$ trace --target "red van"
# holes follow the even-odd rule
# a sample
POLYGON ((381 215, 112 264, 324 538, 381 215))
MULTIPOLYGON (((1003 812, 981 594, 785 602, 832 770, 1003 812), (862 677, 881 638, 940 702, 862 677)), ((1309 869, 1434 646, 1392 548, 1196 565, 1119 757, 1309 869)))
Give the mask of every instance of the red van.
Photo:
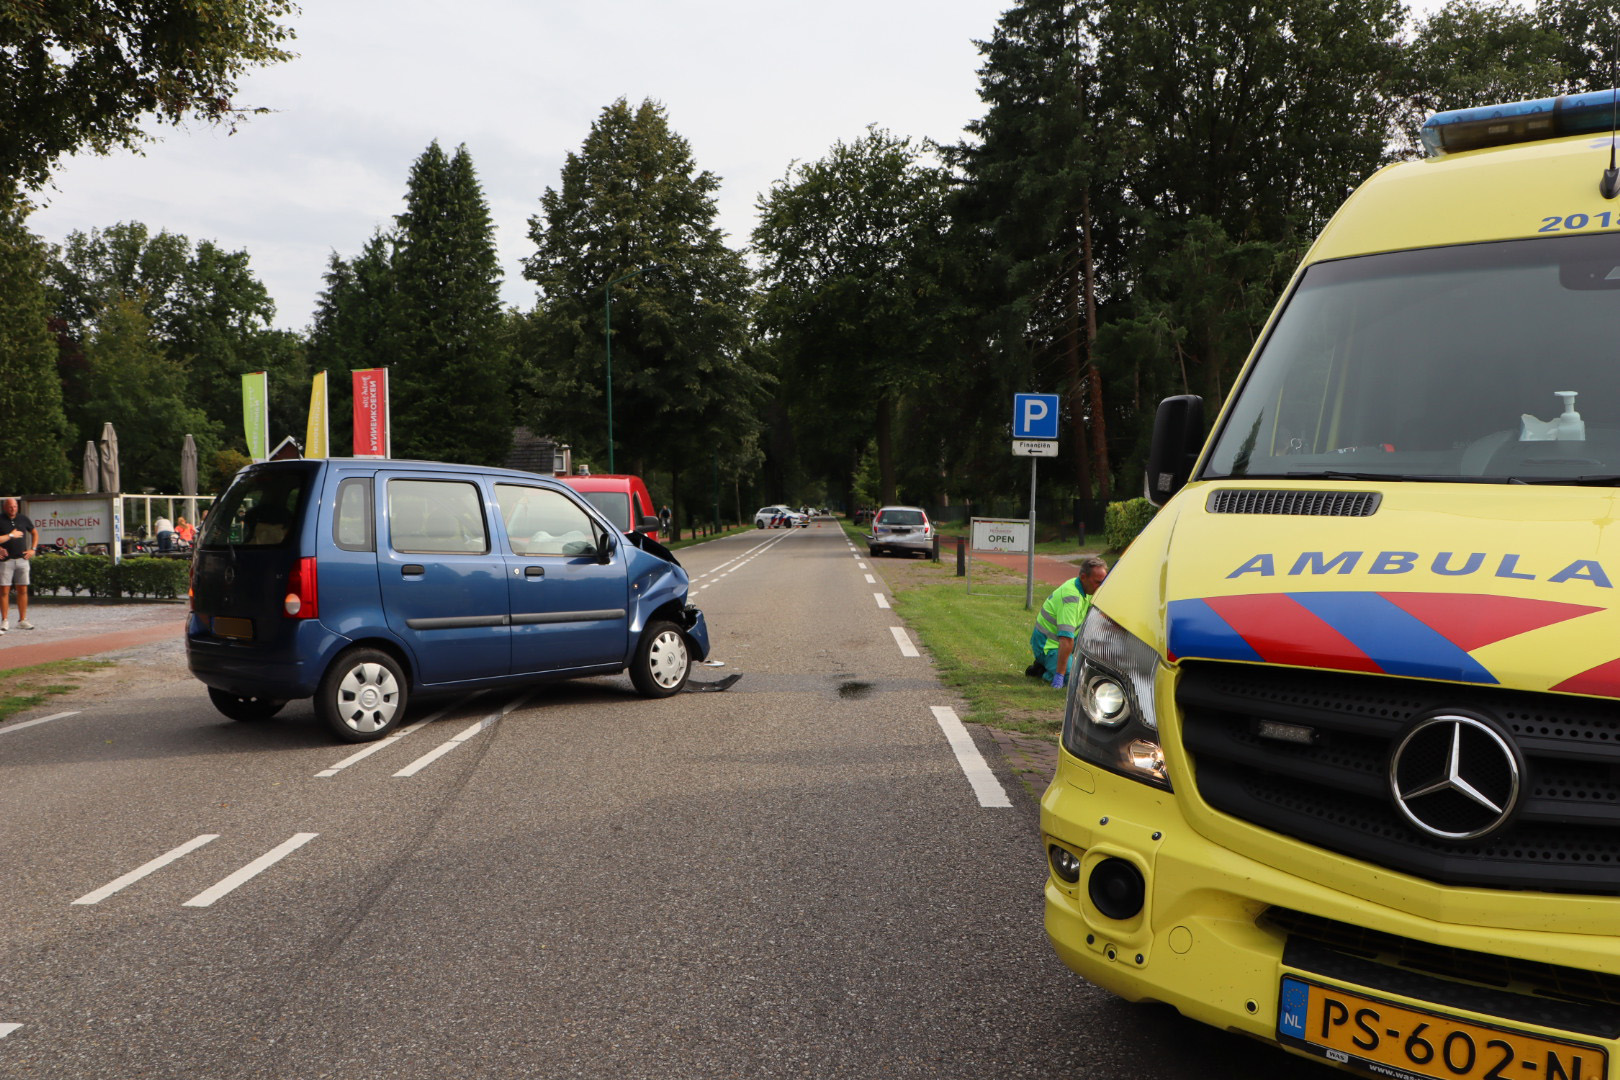
POLYGON ((557 476, 557 480, 577 491, 623 532, 639 531, 656 541, 662 541, 662 527, 647 487, 638 475, 595 475, 557 476))

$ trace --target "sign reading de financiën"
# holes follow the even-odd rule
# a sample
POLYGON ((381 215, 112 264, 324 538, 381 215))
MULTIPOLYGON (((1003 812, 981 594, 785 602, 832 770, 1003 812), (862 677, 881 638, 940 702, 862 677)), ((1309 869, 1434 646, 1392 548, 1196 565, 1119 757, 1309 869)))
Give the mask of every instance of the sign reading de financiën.
POLYGON ((973 518, 971 522, 971 547, 974 552, 1005 553, 1024 553, 1029 549, 1030 526, 1026 519, 995 519, 973 518))
POLYGON ((25 511, 37 528, 41 547, 52 547, 60 537, 67 547, 80 548, 90 544, 111 545, 114 536, 115 496, 100 494, 39 497, 29 499, 25 511))

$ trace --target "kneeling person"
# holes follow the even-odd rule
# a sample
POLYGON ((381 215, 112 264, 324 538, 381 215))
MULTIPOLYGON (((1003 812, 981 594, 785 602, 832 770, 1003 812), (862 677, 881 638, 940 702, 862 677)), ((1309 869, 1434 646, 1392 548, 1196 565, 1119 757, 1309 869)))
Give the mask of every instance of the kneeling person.
POLYGON ((1032 677, 1040 677, 1056 688, 1061 688, 1078 631, 1092 602, 1092 596, 1108 574, 1107 564, 1100 557, 1092 556, 1081 561, 1076 577, 1058 586, 1044 603, 1036 619, 1030 642, 1034 659, 1025 673, 1032 677))

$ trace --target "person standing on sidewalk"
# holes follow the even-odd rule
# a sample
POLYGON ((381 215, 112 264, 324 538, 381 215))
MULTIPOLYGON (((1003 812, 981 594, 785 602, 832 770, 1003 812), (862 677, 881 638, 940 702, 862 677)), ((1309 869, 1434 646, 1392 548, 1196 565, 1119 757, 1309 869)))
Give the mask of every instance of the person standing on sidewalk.
POLYGON ((1026 676, 1042 678, 1055 688, 1063 688, 1070 657, 1078 632, 1091 605, 1092 597, 1107 576, 1108 566, 1102 558, 1091 556, 1081 561, 1076 577, 1059 585, 1046 600, 1037 616, 1030 643, 1034 659, 1026 671, 1026 676))
POLYGON ((28 587, 30 579, 31 560, 37 547, 38 537, 37 529, 31 519, 19 512, 19 501, 15 498, 6 498, 0 505, 0 536, 5 537, 3 545, 5 557, 0 563, 0 633, 10 630, 9 611, 10 596, 14 586, 17 592, 18 629, 31 630, 35 628, 28 618, 28 587))

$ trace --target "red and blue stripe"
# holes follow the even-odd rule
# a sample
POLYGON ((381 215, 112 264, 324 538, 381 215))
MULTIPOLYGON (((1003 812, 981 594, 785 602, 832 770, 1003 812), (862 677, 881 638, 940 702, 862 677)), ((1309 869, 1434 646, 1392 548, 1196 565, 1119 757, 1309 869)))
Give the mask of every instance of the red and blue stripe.
POLYGON ((1169 650, 1172 659, 1197 658, 1257 662, 1489 684, 1499 681, 1469 654, 1473 649, 1604 609, 1598 607, 1532 599, 1476 594, 1354 592, 1288 592, 1179 600, 1169 604, 1169 650))

